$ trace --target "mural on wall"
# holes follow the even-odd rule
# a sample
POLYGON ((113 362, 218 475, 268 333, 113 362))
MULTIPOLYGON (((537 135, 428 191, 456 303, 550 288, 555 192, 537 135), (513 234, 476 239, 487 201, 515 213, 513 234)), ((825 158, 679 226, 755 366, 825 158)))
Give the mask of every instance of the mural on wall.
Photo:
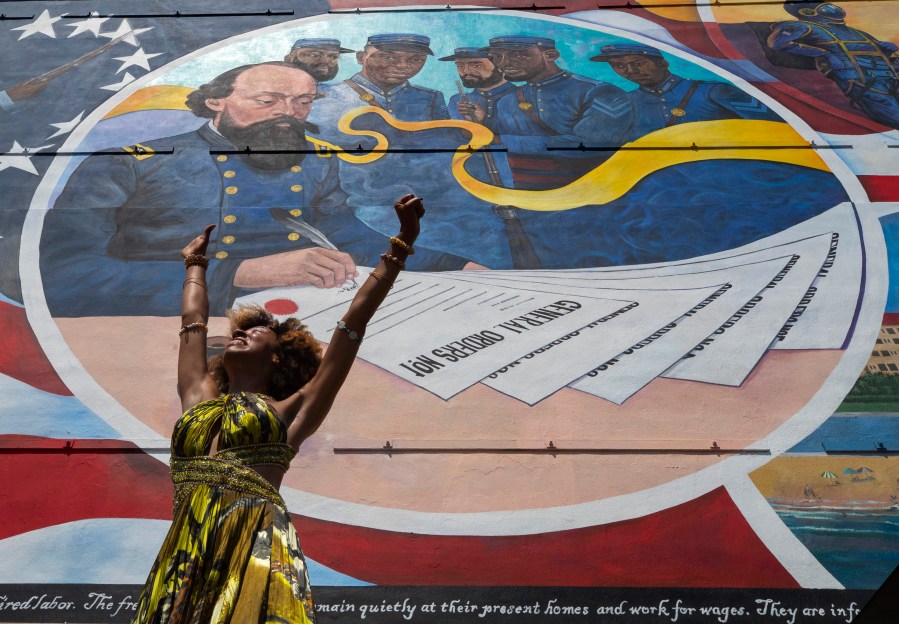
MULTIPOLYGON (((218 224, 210 248, 210 356, 226 344, 228 307, 256 302, 278 316, 299 316, 324 340, 394 232, 391 200, 410 191, 424 196, 429 212, 414 256, 371 326, 353 372, 326 425, 305 444, 281 487, 300 532, 323 616, 361 618, 364 602, 406 598, 401 609, 367 612, 374 621, 485 621, 487 595, 445 588, 536 588, 493 598, 536 620, 561 604, 589 603, 589 614, 623 615, 602 604, 651 604, 691 604, 699 619, 701 594, 604 594, 595 588, 717 588, 735 617, 775 616, 774 602, 818 610, 836 622, 852 616, 899 562, 895 541, 899 470, 892 456, 897 406, 852 400, 875 382, 859 376, 894 310, 892 276, 896 154, 859 142, 856 150, 830 149, 850 139, 895 140, 897 63, 887 19, 873 24, 860 7, 784 5, 572 13, 414 11, 344 14, 310 6, 308 15, 233 19, 224 33, 208 22, 185 33, 161 20, 89 16, 78 22, 46 10, 24 25, 9 27, 3 45, 54 43, 66 59, 0 89, 8 151, 0 167, 24 205, 3 204, 3 316, 11 331, 0 367, 10 403, 0 411, 4 469, 25 512, 5 514, 0 553, 11 565, 0 582, 24 597, 61 584, 109 586, 122 622, 131 608, 125 588, 142 584, 171 514, 166 449, 177 411, 174 368, 183 266, 177 251, 209 222, 218 224), (30 570, 26 564, 51 543, 69 554, 60 570, 30 570), (79 101, 88 86, 114 95, 79 101), (430 602, 444 607, 442 620, 426 619, 430 602), (63 51, 63 25, 80 48, 63 51), (764 587, 769 594, 726 593, 764 587), (177 44, 160 53, 164 34, 177 44)), ((40 608, 48 622, 67 611, 40 608)))

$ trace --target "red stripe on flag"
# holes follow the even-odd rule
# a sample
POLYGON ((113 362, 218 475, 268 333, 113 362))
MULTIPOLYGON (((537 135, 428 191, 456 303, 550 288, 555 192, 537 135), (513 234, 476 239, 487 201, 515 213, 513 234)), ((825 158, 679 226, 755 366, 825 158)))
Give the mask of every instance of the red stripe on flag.
POLYGON ((66 441, 31 436, 3 435, 0 439, 0 446, 15 451, 0 453, 0 472, 3 476, 3 512, 0 516, 0 539, 62 523, 93 518, 138 518, 171 519, 173 490, 166 465, 141 451, 131 443, 112 440, 75 440, 69 452, 64 451, 66 441), (78 452, 79 444, 100 449, 89 452, 78 452))
POLYGON ((44 353, 28 322, 24 308, 0 301, 0 373, 16 379, 43 391, 59 395, 71 396, 71 393, 61 380, 44 353))
POLYGON ((444 536, 386 531, 342 525, 302 516, 294 516, 306 554, 317 561, 354 578, 385 585, 522 586, 791 587, 799 585, 758 538, 722 487, 690 502, 640 518, 593 527, 533 535, 511 536, 444 536))
POLYGON ((870 200, 877 202, 899 202, 899 176, 867 175, 858 175, 858 178, 865 190, 870 200))

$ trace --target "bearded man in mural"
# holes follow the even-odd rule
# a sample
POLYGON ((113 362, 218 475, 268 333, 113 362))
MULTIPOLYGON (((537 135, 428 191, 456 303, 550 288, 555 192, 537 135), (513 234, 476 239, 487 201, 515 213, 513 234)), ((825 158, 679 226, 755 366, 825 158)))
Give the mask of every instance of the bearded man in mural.
POLYGON ((785 2, 784 11, 799 19, 773 25, 766 44, 773 50, 813 60, 818 71, 833 81, 848 98, 853 106, 878 123, 899 129, 899 46, 890 41, 882 41, 865 32, 846 24, 844 9, 832 3, 808 5, 785 2))
POLYGON ((290 52, 284 57, 284 61, 293 64, 309 73, 319 83, 321 92, 321 84, 334 79, 338 75, 340 55, 355 52, 350 49, 342 47, 340 40, 329 38, 301 38, 294 43, 290 52))
MULTIPOLYGON (((208 222, 217 223, 220 231, 210 243, 209 281, 213 314, 222 314, 236 297, 261 289, 308 284, 323 287, 339 286, 356 274, 356 263, 376 264, 383 239, 352 216, 339 183, 336 160, 317 156, 305 136, 308 115, 316 95, 316 82, 308 72, 281 61, 235 67, 190 94, 187 103, 193 114, 211 121, 193 132, 126 147, 117 155, 92 155, 78 167, 48 214, 41 244, 42 271, 51 278, 44 284, 51 313, 60 316, 128 315, 174 315, 182 269, 177 252, 185 230, 199 230, 208 222), (250 152, 236 153, 247 146, 250 152)), ((465 262, 421 249, 416 258, 419 268, 460 268, 465 262)))

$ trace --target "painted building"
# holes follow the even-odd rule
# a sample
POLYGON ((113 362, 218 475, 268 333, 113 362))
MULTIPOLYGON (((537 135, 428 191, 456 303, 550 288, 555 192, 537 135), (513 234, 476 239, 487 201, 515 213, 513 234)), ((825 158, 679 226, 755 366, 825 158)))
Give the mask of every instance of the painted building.
POLYGON ((323 343, 396 229, 391 202, 409 191, 424 196, 428 209, 416 254, 371 326, 349 379, 326 422, 296 456, 281 488, 307 557, 319 622, 851 622, 899 563, 897 334, 899 252, 897 2, 828 4, 588 3, 528 7, 506 0, 448 7, 440 2, 209 3, 208 1, 5 2, 0 36, 5 68, 0 86, 0 449, 0 622, 127 622, 170 522, 169 437, 181 411, 175 388, 183 246, 209 222, 217 225, 209 250, 210 356, 229 341, 228 307, 259 304, 279 318, 300 317, 323 343), (273 85, 287 72, 313 76, 316 91, 290 102, 273 85), (239 76, 254 76, 259 90, 233 97, 239 76))

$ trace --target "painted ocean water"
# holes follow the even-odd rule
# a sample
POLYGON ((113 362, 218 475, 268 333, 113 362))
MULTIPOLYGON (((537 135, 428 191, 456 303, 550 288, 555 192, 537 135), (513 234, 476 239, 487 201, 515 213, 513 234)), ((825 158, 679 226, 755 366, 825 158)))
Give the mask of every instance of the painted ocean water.
POLYGON ((899 509, 885 510, 846 509, 819 507, 804 509, 792 507, 776 506, 777 513, 785 523, 819 561, 848 589, 878 589, 899 563, 899 509))

